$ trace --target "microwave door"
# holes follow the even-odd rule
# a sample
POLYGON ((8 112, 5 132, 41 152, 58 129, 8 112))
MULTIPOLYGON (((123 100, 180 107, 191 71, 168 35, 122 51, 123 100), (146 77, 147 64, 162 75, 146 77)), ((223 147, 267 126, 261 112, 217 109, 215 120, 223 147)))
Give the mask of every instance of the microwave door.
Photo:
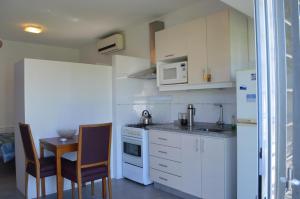
POLYGON ((181 67, 181 64, 185 64, 183 63, 172 63, 174 64, 169 64, 161 65, 160 70, 160 82, 162 85, 175 84, 186 83, 187 81, 186 75, 187 77, 186 67, 181 67))
POLYGON ((166 65, 162 66, 161 71, 161 83, 164 84, 174 84, 178 83, 178 69, 176 65, 174 64, 170 65, 166 65))
POLYGON ((166 66, 166 65, 161 67, 161 83, 164 84, 171 84, 176 83, 177 77, 177 69, 176 67, 171 65, 172 66, 166 66))

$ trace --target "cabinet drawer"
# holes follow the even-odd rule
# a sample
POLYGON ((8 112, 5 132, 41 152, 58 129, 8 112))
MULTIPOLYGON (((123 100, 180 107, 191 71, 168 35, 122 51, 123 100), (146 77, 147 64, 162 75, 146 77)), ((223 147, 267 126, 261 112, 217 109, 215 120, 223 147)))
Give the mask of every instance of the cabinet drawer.
POLYGON ((181 149, 177 148, 175 148, 159 145, 150 143, 150 150, 149 148, 150 155, 156 156, 157 157, 166 159, 175 161, 180 162, 182 161, 181 154, 181 149))
POLYGON ((168 186, 172 188, 179 189, 181 188, 181 177, 180 177, 173 175, 162 172, 154 169, 150 169, 150 174, 151 180, 152 180, 161 184, 168 186))
POLYGON ((163 159, 151 156, 150 157, 150 168, 152 168, 168 173, 173 174, 178 176, 182 176, 182 167, 181 163, 175 162, 168 160, 163 159))
POLYGON ((174 147, 181 148, 181 135, 176 133, 171 133, 163 131, 150 131, 149 135, 150 139, 150 143, 160 144, 162 145, 174 147))

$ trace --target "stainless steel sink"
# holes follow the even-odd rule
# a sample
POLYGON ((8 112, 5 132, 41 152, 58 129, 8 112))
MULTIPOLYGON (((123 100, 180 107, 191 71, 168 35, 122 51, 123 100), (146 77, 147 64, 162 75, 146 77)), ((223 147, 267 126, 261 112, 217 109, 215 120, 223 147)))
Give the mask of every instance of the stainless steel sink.
POLYGON ((223 129, 211 128, 197 128, 199 129, 195 129, 198 130, 202 131, 213 132, 220 133, 224 131, 223 129))

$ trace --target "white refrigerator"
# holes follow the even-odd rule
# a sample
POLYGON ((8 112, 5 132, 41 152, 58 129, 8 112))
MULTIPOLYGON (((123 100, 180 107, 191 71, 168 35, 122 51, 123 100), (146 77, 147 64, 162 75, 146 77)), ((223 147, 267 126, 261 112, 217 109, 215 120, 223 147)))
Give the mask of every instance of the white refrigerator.
POLYGON ((257 105, 256 70, 245 70, 237 72, 236 86, 237 92, 237 199, 256 199, 258 192, 258 139, 257 116, 257 105))

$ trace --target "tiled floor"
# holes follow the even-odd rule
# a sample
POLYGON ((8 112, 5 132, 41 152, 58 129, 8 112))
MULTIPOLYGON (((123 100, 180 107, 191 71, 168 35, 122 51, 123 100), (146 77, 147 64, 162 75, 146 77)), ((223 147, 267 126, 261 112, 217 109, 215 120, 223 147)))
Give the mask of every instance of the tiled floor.
MULTIPOLYGON (((121 180, 113 180, 112 186, 113 192, 113 199, 180 199, 173 195, 158 190, 153 187, 153 185, 147 186, 140 185, 136 183, 132 182, 128 180, 123 179, 121 180)), ((13 164, 6 165, 0 164, 0 199, 24 199, 24 197, 17 191, 15 187, 15 178, 13 164)), ((92 199, 101 198, 101 184, 96 183, 95 186, 95 190, 96 192, 94 197, 91 197, 90 192, 90 186, 85 187, 83 190, 83 199, 92 199)), ((64 194, 64 198, 68 199, 71 198, 71 192, 67 190, 64 194)), ((46 199, 56 199, 56 195, 54 194, 47 196, 46 199)))
POLYGON ((14 163, 12 162, 5 164, 3 164, 1 158, 0 160, 0 199, 23 199, 22 195, 17 191, 16 187, 15 170, 14 163))
MULTIPOLYGON (((140 185, 136 183, 132 182, 128 180, 123 179, 121 180, 113 180, 112 186, 113 192, 113 199, 179 199, 179 198, 173 195, 158 190, 153 187, 153 185, 147 186, 140 185)), ((83 198, 86 199, 94 199, 98 198, 100 199, 102 198, 101 191, 101 184, 95 184, 95 186, 96 192, 94 197, 91 196, 90 191, 90 186, 87 186, 87 187, 83 189, 83 198)), ((64 194, 64 198, 71 198, 71 192, 67 190, 64 194)), ((46 198, 49 199, 56 199, 56 195, 51 195, 46 198)))

